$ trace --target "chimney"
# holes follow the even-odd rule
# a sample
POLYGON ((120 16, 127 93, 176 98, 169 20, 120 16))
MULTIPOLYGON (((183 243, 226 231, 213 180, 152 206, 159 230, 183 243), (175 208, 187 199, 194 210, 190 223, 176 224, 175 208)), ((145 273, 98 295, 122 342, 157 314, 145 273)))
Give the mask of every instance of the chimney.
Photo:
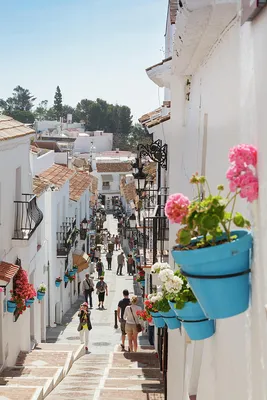
POLYGON ((119 148, 116 148, 116 153, 119 153, 119 148))

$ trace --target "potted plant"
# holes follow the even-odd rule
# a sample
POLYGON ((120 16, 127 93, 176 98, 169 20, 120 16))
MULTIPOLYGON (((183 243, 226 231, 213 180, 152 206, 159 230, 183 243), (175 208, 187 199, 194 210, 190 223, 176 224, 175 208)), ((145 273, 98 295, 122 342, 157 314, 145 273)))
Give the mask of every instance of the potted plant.
POLYGON ((139 319, 144 320, 142 321, 147 321, 149 323, 153 322, 152 321, 152 317, 148 311, 146 310, 139 310, 141 311, 137 311, 136 313, 139 319))
POLYGON ((145 309, 153 318, 154 323, 157 328, 164 328, 165 326, 165 322, 164 320, 158 311, 158 310, 157 306, 159 301, 162 300, 163 294, 160 292, 156 293, 153 293, 146 296, 146 300, 144 301, 145 309))
POLYGON ((7 311, 10 313, 14 313, 17 307, 17 305, 15 300, 13 296, 12 296, 10 300, 7 301, 7 311))
POLYGON ((179 322, 183 325, 189 337, 193 340, 202 340, 211 337, 215 332, 215 325, 214 321, 207 318, 199 304, 185 277, 180 274, 180 270, 175 272, 171 271, 167 275, 165 270, 165 276, 159 276, 159 279, 163 281, 163 290, 171 308, 178 318, 179 322))
POLYGON ((26 307, 30 308, 30 307, 34 302, 36 294, 36 290, 34 289, 33 285, 29 284, 28 291, 25 301, 25 303, 26 307))
POLYGON ((78 270, 78 266, 77 265, 73 265, 72 269, 73 269, 74 272, 75 270, 75 274, 78 270))
POLYGON ((229 158, 231 165, 226 175, 229 181, 230 191, 226 196, 221 195, 224 189, 223 184, 217 187, 218 191, 215 195, 211 193, 207 179, 203 176, 193 175, 190 181, 197 189, 198 194, 197 199, 190 202, 188 198, 180 193, 169 196, 165 206, 165 213, 171 223, 177 223, 181 225, 177 235, 177 243, 172 252, 174 260, 181 268, 181 274, 187 277, 191 288, 207 316, 212 319, 228 318, 243 312, 249 307, 249 277, 251 260, 252 238, 251 232, 244 228, 250 228, 250 223, 238 212, 234 212, 237 197, 245 198, 250 203, 258 198, 258 180, 256 174, 257 152, 254 146, 248 145, 240 145, 230 149, 229 158), (232 230, 232 224, 242 229, 232 230), (207 196, 203 195, 207 192, 207 196))
POLYGON ((68 277, 73 277, 75 275, 76 271, 72 269, 73 270, 70 270, 68 274, 70 276, 68 277))
POLYGON ((45 295, 46 291, 46 285, 42 283, 43 284, 40 284, 37 290, 37 298, 38 300, 42 300, 45 295))
POLYGON ((67 283, 69 282, 69 279, 70 277, 67 271, 64 275, 64 282, 67 283))
POLYGON ((75 279, 76 278, 75 275, 71 276, 70 274, 69 278, 69 282, 73 282, 75 279))
POLYGON ((61 277, 57 277, 55 281, 55 282, 56 287, 59 287, 60 286, 62 281, 61 277))

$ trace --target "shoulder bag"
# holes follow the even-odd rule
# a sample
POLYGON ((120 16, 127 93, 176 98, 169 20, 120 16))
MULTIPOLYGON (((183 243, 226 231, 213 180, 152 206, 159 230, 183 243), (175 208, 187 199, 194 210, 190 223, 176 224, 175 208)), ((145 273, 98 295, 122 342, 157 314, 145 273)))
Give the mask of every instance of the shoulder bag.
POLYGON ((136 320, 131 307, 130 308, 133 318, 134 319, 137 330, 138 333, 142 332, 142 327, 140 323, 136 323, 136 320))

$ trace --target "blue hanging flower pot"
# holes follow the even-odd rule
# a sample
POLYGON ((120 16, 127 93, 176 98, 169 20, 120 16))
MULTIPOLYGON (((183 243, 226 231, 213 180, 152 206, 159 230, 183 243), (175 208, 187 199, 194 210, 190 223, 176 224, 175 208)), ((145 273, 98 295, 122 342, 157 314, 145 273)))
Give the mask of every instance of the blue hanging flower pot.
POLYGON ((145 281, 141 281, 139 282, 142 287, 145 287, 145 281))
POLYGON ((64 276, 64 281, 66 284, 69 280, 69 277, 65 275, 64 276))
POLYGON ((165 322, 163 318, 162 317, 159 312, 150 312, 150 313, 153 318, 154 323, 157 329, 158 328, 164 328, 165 326, 165 322))
POLYGON ((212 336, 215 332, 215 320, 209 320, 205 315, 203 311, 198 302, 194 303, 190 302, 186 302, 183 309, 176 309, 173 303, 173 309, 178 317, 191 340, 201 340, 206 339, 212 336))
POLYGON ((61 285, 61 281, 55 281, 55 286, 58 287, 61 285))
POLYGON ((34 302, 34 299, 28 299, 24 301, 26 302, 25 303, 26 307, 30 307, 34 302))
POLYGON ((71 276, 71 277, 75 275, 75 271, 74 270, 70 270, 72 271, 69 271, 69 276, 71 276))
POLYGON ((232 242, 228 242, 215 246, 198 249, 181 251, 177 250, 172 250, 172 255, 176 263, 180 266, 182 274, 187 277, 189 283, 192 290, 197 298, 207 317, 214 319, 221 319, 231 317, 244 312, 249 307, 249 286, 252 242, 252 236, 250 232, 245 230, 232 231, 230 235, 237 235, 237 239, 232 242))
POLYGON ((181 322, 178 320, 176 315, 175 313, 172 309, 167 312, 165 312, 159 311, 159 313, 163 318, 165 322, 169 329, 173 330, 174 329, 179 329, 181 326, 181 322))
POLYGON ((44 298, 45 294, 45 292, 43 292, 37 291, 37 298, 38 300, 42 300, 44 298))
POLYGON ((8 300, 7 303, 7 311, 10 313, 14 313, 14 311, 15 311, 17 307, 15 302, 8 300))

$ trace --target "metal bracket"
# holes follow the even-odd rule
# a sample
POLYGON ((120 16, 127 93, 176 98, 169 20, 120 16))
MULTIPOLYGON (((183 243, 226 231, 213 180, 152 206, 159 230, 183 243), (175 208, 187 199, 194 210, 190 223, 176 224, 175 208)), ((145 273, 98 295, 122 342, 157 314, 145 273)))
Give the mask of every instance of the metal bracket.
POLYGON ((138 149, 139 157, 146 156, 150 157, 153 161, 158 163, 163 169, 167 170, 167 148, 168 148, 167 144, 162 145, 162 141, 159 139, 149 145, 144 145, 142 144, 138 145, 138 149))

